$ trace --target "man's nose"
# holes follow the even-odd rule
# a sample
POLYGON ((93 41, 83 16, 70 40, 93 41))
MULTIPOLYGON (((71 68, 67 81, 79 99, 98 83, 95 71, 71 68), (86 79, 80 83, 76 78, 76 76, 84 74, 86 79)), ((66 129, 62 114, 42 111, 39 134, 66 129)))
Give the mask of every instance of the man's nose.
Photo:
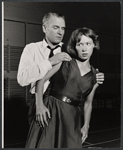
POLYGON ((63 33, 62 29, 59 29, 58 32, 58 34, 62 35, 63 33))

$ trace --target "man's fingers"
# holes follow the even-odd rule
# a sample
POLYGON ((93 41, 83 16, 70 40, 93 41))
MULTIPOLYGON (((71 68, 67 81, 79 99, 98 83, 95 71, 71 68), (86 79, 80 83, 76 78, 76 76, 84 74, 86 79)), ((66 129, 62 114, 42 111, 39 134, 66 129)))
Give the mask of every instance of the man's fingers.
POLYGON ((39 126, 42 127, 41 115, 38 116, 39 120, 38 118, 39 122, 39 126))
POLYGON ((43 117, 44 116, 40 115, 41 123, 44 128, 44 122, 43 117))
POLYGON ((70 61, 70 59, 69 58, 65 58, 62 60, 66 61, 70 61))
POLYGON ((50 113, 48 109, 47 114, 49 119, 50 118, 51 119, 50 113))
POLYGON ((72 59, 69 57, 65 57, 67 56, 63 57, 63 60, 66 61, 70 61, 72 59))
POLYGON ((48 126, 48 119, 50 119, 51 118, 49 110, 47 110, 44 116, 44 120, 47 126, 48 126))
POLYGON ((36 115, 36 124, 42 127, 43 126, 44 128, 45 124, 48 126, 48 116, 50 119, 50 113, 48 112, 46 113, 45 113, 41 115, 40 114, 36 115))
POLYGON ((36 123, 38 126, 42 126, 41 121, 39 113, 37 116, 36 114, 36 123))
POLYGON ((43 116, 44 123, 48 126, 47 117, 46 116, 46 112, 43 116))
POLYGON ((36 122, 37 126, 39 124, 38 121, 39 123, 38 119, 38 115, 36 115, 36 122))
POLYGON ((36 117, 36 123, 39 125, 40 118, 39 120, 39 114, 37 114, 36 117))
POLYGON ((49 58, 49 62, 50 61, 52 65, 55 65, 63 61, 70 61, 72 59, 69 54, 68 54, 64 52, 60 52, 62 53, 58 53, 53 56, 54 57, 49 58))
POLYGON ((69 54, 68 56, 68 54, 63 52, 63 59, 67 61, 69 61, 73 58, 71 58, 69 54))

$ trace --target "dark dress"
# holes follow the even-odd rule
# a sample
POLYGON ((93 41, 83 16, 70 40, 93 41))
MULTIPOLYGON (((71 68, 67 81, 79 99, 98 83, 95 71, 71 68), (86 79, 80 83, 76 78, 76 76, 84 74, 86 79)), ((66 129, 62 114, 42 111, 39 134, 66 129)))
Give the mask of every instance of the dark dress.
MULTIPOLYGON (((80 109, 80 106, 74 106, 66 103, 50 95, 44 99, 44 103, 49 110, 51 115, 48 126, 42 128, 37 125, 35 121, 35 114, 30 128, 27 139, 26 148, 82 148, 81 137, 81 132, 80 132, 82 125, 82 121, 81 112, 83 112, 83 109, 80 109)), ((51 89, 58 93, 59 93, 68 97, 71 99, 76 101, 76 100, 81 102, 81 108, 83 108, 84 101, 91 91, 96 81, 95 75, 96 73, 95 69, 92 66, 90 71, 83 76, 81 76, 78 66, 75 59, 73 59, 69 62, 63 62, 59 70, 51 79, 51 89)))

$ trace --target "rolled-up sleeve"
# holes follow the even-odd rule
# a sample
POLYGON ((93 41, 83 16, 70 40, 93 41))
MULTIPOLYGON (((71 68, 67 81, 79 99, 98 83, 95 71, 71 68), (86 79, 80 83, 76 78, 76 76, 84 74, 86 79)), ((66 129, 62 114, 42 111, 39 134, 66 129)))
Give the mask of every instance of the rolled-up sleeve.
POLYGON ((21 56, 19 65, 18 70, 17 79, 18 83, 22 86, 26 86, 33 82, 35 82, 40 79, 44 77, 45 75, 52 67, 51 63, 41 55, 40 56, 40 61, 36 60, 37 58, 36 59, 36 54, 33 48, 33 45, 30 45, 25 47, 21 56))

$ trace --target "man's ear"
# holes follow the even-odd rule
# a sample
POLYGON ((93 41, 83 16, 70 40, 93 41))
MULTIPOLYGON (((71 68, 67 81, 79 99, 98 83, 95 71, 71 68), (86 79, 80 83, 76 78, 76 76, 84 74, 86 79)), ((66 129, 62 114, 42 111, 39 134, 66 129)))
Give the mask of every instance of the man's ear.
POLYGON ((42 29, 45 34, 46 32, 46 26, 44 25, 42 25, 42 29))

